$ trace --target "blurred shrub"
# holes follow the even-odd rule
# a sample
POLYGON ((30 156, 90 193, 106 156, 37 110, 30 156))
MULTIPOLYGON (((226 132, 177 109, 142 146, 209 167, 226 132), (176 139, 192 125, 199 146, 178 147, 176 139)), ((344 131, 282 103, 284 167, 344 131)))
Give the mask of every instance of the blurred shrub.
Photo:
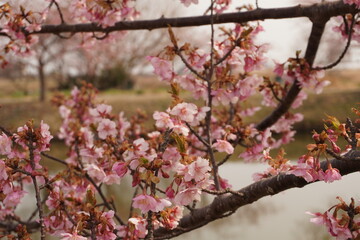
POLYGON ((96 75, 91 75, 87 74, 74 76, 68 76, 66 80, 59 83, 59 89, 69 89, 76 85, 80 85, 81 81, 85 81, 91 83, 100 90, 103 90, 111 88, 128 89, 132 89, 134 85, 134 80, 131 76, 121 64, 116 64, 115 66, 102 70, 100 74, 96 75))

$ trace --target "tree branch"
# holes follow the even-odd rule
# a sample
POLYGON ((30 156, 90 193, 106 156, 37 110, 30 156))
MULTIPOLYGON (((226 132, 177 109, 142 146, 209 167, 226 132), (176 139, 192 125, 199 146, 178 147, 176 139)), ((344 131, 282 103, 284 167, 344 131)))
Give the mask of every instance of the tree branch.
MULTIPOLYGON (((300 5, 291 7, 279 8, 274 8, 264 9, 260 8, 245 12, 235 12, 216 15, 213 19, 213 24, 232 23, 241 23, 251 21, 270 19, 280 19, 306 17, 311 19, 318 17, 328 18, 334 16, 344 15, 348 13, 356 13, 360 11, 353 6, 343 3, 343 1, 338 1, 334 2, 325 2, 308 6, 304 6, 300 5)), ((189 27, 206 25, 210 25, 213 18, 209 15, 202 16, 171 18, 162 18, 154 20, 147 20, 127 21, 117 22, 114 26, 103 28, 96 23, 76 24, 70 25, 66 24, 54 25, 43 25, 40 31, 35 31, 31 33, 24 31, 28 34, 38 34, 53 33, 57 34, 66 32, 70 33, 87 32, 108 32, 128 30, 150 30, 162 28, 168 28, 169 24, 172 27, 189 27)))
MULTIPOLYGON (((191 214, 184 216, 180 222, 178 227, 172 230, 161 228, 155 231, 155 239, 165 239, 177 236, 205 225, 215 220, 222 218, 222 216, 235 211, 242 206, 250 204, 266 196, 276 195, 277 194, 288 189, 295 188, 301 188, 314 182, 306 182, 303 178, 285 174, 279 174, 279 175, 263 180, 254 183, 237 191, 238 194, 225 195, 215 198, 212 203, 202 208, 193 210, 191 214)), ((341 175, 346 175, 360 170, 360 160, 341 161, 335 159, 330 161, 332 167, 339 169, 341 175)), ((349 159, 358 159, 360 156, 360 151, 351 151, 344 156, 349 159)), ((328 167, 327 161, 323 161, 321 167, 325 172, 328 167)))
MULTIPOLYGON (((296 79, 286 95, 275 109, 263 120, 255 127, 260 131, 262 131, 276 123, 290 108, 292 104, 295 100, 301 90, 301 87, 298 81, 296 79)), ((314 62, 318 48, 319 48, 320 42, 326 23, 328 19, 324 19, 322 15, 321 18, 314 20, 312 28, 308 42, 308 44, 305 55, 305 59, 310 66, 312 66, 314 62)))

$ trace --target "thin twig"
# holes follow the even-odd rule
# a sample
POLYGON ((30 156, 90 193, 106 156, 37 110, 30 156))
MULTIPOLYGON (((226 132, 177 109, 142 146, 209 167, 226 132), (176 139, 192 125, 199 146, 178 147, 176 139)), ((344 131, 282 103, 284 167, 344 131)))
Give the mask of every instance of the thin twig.
MULTIPOLYGON (((45 226, 44 222, 42 202, 39 188, 36 177, 35 175, 31 174, 31 178, 34 186, 35 191, 36 203, 38 210, 39 219, 40 227, 40 238, 41 240, 45 240, 45 226)), ((30 164, 33 171, 35 171, 36 167, 35 160, 34 151, 34 147, 33 143, 35 143, 36 142, 34 134, 32 131, 28 131, 29 139, 30 137, 28 146, 29 150, 30 164)))
POLYGON ((199 141, 203 143, 207 148, 211 147, 208 142, 207 142, 191 127, 187 122, 186 125, 189 129, 191 132, 192 133, 197 137, 199 141))
POLYGON ((350 118, 347 118, 346 123, 346 124, 350 130, 350 137, 348 137, 346 138, 347 142, 351 145, 352 149, 352 150, 356 150, 357 146, 357 141, 356 134, 358 131, 356 130, 358 130, 354 125, 350 118))
POLYGON ((234 44, 224 56, 218 60, 215 64, 216 66, 220 64, 228 58, 236 47, 238 46, 241 40, 241 38, 238 38, 235 42, 234 44))
POLYGON ((208 71, 208 73, 206 77, 206 80, 208 84, 207 89, 208 100, 207 105, 210 109, 206 114, 205 120, 206 126, 207 143, 208 143, 207 147, 211 165, 212 165, 212 169, 214 180, 214 182, 216 190, 220 190, 220 185, 218 177, 218 167, 217 167, 213 149, 212 148, 212 141, 211 126, 212 110, 213 112, 212 105, 212 101, 213 97, 212 92, 212 79, 215 67, 214 62, 215 41, 214 36, 215 32, 214 27, 214 0, 212 0, 211 3, 210 15, 211 17, 210 21, 211 31, 211 36, 210 43, 211 41, 210 60, 210 67, 208 71))
POLYGON ((68 166, 68 165, 65 161, 58 158, 54 157, 42 152, 41 155, 49 159, 57 162, 62 164, 66 166, 68 166))
MULTIPOLYGON (((109 203, 106 198, 101 189, 88 174, 85 174, 86 180, 87 178, 90 182, 95 188, 99 194, 105 205, 109 210, 114 210, 114 209, 109 203)), ((125 225, 125 224, 119 216, 115 212, 114 216, 118 221, 120 224, 125 225)))
POLYGON ((232 155, 233 154, 227 154, 223 160, 218 163, 217 164, 218 167, 222 165, 228 161, 232 155))
POLYGON ((52 3, 54 3, 56 7, 59 14, 60 19, 62 24, 66 24, 65 23, 64 19, 63 14, 58 3, 57 4, 56 0, 53 0, 52 3))
POLYGON ((355 24, 356 20, 355 16, 353 14, 353 18, 348 32, 348 36, 346 45, 344 49, 336 61, 328 65, 321 67, 316 67, 312 69, 317 70, 325 70, 330 69, 334 67, 339 64, 344 57, 348 50, 351 44, 352 37, 354 24, 355 24))
POLYGON ((176 52, 176 53, 180 58, 187 68, 194 74, 199 78, 203 80, 206 80, 206 78, 197 72, 187 61, 178 49, 176 52))

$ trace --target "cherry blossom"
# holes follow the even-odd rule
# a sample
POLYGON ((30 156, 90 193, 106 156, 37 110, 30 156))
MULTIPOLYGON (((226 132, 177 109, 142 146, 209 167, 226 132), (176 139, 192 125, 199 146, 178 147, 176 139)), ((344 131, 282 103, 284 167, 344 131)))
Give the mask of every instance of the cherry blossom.
POLYGON ((3 155, 7 155, 11 153, 12 149, 12 142, 10 138, 11 137, 9 137, 4 133, 3 132, 0 136, 0 154, 3 155))
POLYGON ((352 5, 353 4, 355 4, 357 8, 360 8, 360 1, 358 0, 343 0, 344 2, 344 3, 352 5))
POLYGON ((153 115, 154 120, 156 120, 156 127, 161 128, 170 128, 170 129, 174 127, 174 124, 170 117, 170 115, 164 112, 161 112, 155 111, 153 115))
POLYGON ((73 232, 75 233, 62 233, 61 236, 62 236, 61 240, 87 240, 87 238, 80 235, 79 236, 77 232, 73 232))
POLYGON ((99 138, 104 139, 106 139, 107 136, 111 136, 115 137, 117 135, 116 124, 115 122, 108 119, 102 119, 99 124, 97 128, 99 138))
POLYGON ((217 150, 217 151, 222 152, 226 152, 228 154, 232 154, 234 152, 234 148, 228 141, 224 140, 217 140, 216 143, 215 143, 211 146, 217 150))
POLYGON ((133 199, 133 207, 138 208, 140 209, 142 213, 146 213, 149 211, 158 212, 171 205, 171 202, 165 199, 158 199, 146 194, 142 194, 137 196, 133 199))
POLYGON ((330 183, 336 180, 340 180, 341 178, 341 176, 338 169, 333 168, 330 166, 325 172, 324 177, 324 181, 330 183))
POLYGON ((188 205, 194 201, 200 201, 201 199, 201 193, 200 189, 196 188, 188 188, 186 189, 185 189, 176 194, 175 198, 173 200, 175 204, 184 206, 187 205, 188 205))
POLYGON ((154 73, 160 76, 161 80, 167 82, 171 81, 174 77, 174 74, 172 70, 172 66, 170 62, 157 57, 150 57, 150 56, 146 58, 148 59, 153 66, 154 68, 154 73))
POLYGON ((176 116, 177 116, 182 120, 187 122, 191 122, 194 121, 195 117, 195 116, 198 112, 198 109, 196 105, 191 103, 187 103, 183 102, 185 103, 180 103, 178 104, 169 111, 170 114, 176 116))
POLYGON ((206 159, 199 157, 195 161, 188 165, 185 171, 184 178, 185 181, 189 181, 193 179, 197 182, 198 182, 203 179, 207 175, 205 174, 211 170, 211 169, 209 165, 209 161, 206 159))

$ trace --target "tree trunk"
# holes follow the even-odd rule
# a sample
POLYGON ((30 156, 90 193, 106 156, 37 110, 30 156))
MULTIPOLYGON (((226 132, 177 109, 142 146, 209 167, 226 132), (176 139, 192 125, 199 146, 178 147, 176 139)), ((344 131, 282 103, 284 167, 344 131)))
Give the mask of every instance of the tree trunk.
POLYGON ((38 70, 39 84, 40 82, 39 89, 40 93, 39 94, 39 100, 40 102, 44 102, 46 98, 46 85, 44 71, 44 64, 41 58, 39 58, 38 61, 38 70))

